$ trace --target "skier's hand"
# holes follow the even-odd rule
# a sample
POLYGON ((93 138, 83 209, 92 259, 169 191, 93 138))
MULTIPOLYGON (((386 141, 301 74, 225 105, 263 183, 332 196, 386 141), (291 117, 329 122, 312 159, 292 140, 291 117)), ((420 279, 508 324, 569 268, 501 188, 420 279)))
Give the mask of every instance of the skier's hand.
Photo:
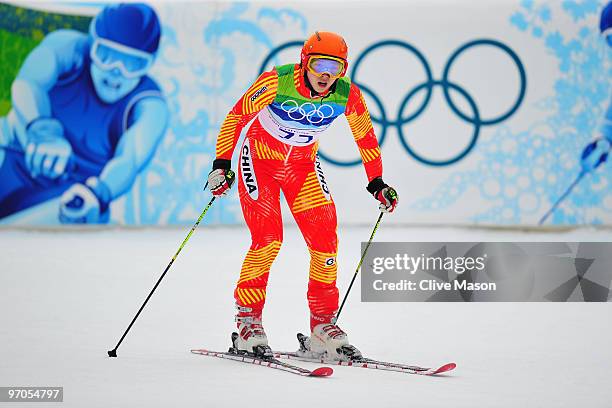
POLYGON ((399 197, 395 189, 389 186, 383 181, 381 177, 377 177, 368 184, 367 189, 374 197, 376 199, 380 202, 379 207, 381 211, 390 213, 394 211, 399 201, 399 197))
POLYGON ((217 159, 213 163, 213 168, 208 177, 208 186, 213 196, 218 197, 225 196, 229 191, 235 180, 235 174, 231 169, 231 164, 229 160, 217 159))
POLYGON ((48 178, 55 179, 65 174, 72 152, 72 148, 70 144, 64 137, 64 130, 62 124, 57 119, 51 118, 39 118, 30 123, 27 128, 27 135, 28 141, 25 151, 25 162, 32 178, 43 176, 48 178))
POLYGON ((59 218, 61 223, 72 224, 97 223, 108 223, 109 213, 110 192, 106 184, 94 177, 90 177, 84 184, 78 183, 74 184, 61 196, 60 201, 59 218))
POLYGON ((581 155, 581 163, 582 171, 586 173, 594 170, 607 161, 611 148, 611 144, 606 138, 597 138, 587 145, 584 149, 581 155))

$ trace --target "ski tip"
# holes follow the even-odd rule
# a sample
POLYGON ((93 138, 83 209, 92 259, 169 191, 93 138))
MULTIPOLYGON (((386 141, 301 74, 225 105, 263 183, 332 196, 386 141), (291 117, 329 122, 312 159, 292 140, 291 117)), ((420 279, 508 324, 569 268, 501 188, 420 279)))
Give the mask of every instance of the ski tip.
POLYGON ((437 369, 433 374, 438 374, 450 371, 456 368, 456 364, 454 363, 449 363, 447 364, 446 364, 437 369))
POLYGON ((320 367, 315 369, 311 372, 310 376, 315 377, 324 377, 331 376, 333 373, 333 369, 330 367, 320 367))

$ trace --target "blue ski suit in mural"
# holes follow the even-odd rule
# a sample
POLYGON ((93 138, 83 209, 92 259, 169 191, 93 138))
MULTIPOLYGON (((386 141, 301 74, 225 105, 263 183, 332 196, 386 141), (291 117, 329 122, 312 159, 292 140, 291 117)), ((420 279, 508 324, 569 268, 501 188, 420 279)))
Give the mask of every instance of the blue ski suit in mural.
POLYGON ((122 4, 105 7, 92 21, 89 34, 68 30, 60 30, 50 33, 26 58, 11 88, 13 109, 6 118, 0 119, 0 141, 3 147, 0 153, 0 219, 53 198, 61 197, 58 212, 60 221, 67 223, 101 223, 109 221, 109 203, 130 189, 136 177, 151 159, 165 131, 168 118, 168 108, 157 84, 146 75, 152 64, 159 44, 160 26, 154 11, 144 4, 122 4))

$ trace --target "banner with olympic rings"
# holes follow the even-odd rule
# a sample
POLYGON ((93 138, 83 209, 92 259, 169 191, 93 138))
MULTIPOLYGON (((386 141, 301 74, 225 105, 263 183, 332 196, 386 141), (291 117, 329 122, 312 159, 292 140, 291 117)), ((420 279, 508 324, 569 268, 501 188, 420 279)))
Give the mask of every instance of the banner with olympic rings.
MULTIPOLYGON (((120 30, 111 24, 115 3, 0 3, 1 82, 0 87, 0 226, 55 226, 71 224, 152 225, 191 225, 211 198, 203 189, 215 155, 215 143, 225 116, 261 72, 283 64, 298 63, 303 42, 315 30, 339 32, 349 46, 347 77, 359 87, 365 99, 382 156, 384 181, 398 190, 400 201, 396 211, 384 220, 390 224, 524 226, 612 225, 612 156, 612 105, 611 96, 612 42, 604 10, 608 0, 564 1, 548 0, 488 2, 366 2, 350 0, 324 3, 294 2, 281 5, 273 2, 134 3, 129 15, 143 15, 120 30), (53 52, 63 64, 41 63, 40 57, 53 52)), ((293 121, 310 128, 295 136, 282 128, 276 138, 296 146, 320 143, 316 174, 324 179, 342 224, 371 224, 378 214, 378 205, 365 189, 367 182, 361 157, 346 120, 326 101, 300 102, 288 98, 274 110, 275 119, 293 121)), ((236 188, 229 196, 215 203, 203 223, 238 224, 243 222, 236 188)), ((231 163, 237 171, 244 130, 231 163)), ((288 207, 283 205, 285 223, 293 223, 288 207)))

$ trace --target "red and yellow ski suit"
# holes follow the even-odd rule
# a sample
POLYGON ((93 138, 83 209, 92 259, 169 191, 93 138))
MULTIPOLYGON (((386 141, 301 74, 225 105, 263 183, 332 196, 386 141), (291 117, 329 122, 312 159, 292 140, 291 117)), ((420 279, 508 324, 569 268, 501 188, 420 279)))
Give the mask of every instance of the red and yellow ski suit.
POLYGON ((245 257, 234 294, 237 305, 253 309, 253 315, 261 315, 266 296, 266 289, 270 268, 279 251, 284 237, 280 206, 280 191, 284 196, 310 251, 310 267, 307 297, 311 314, 311 326, 329 320, 338 309, 338 290, 336 286, 337 264, 336 260, 338 244, 336 209, 317 158, 318 143, 316 131, 319 124, 328 125, 340 112, 346 116, 363 161, 368 180, 383 176, 380 151, 365 102, 358 87, 347 78, 340 78, 325 96, 312 97, 299 64, 290 64, 263 73, 238 101, 223 122, 216 144, 216 158, 230 160, 242 130, 247 123, 257 116, 248 130, 240 152, 239 177, 239 196, 244 217, 252 235, 252 243, 245 257), (300 119, 306 126, 305 135, 294 135, 294 131, 278 124, 280 118, 273 113, 278 111, 286 120, 300 119), (343 92, 345 98, 335 99, 330 95, 343 92), (270 122, 274 129, 279 132, 270 132, 270 122), (306 143, 294 142, 290 138, 294 138, 306 143), (271 116, 278 120, 270 121, 271 116))

